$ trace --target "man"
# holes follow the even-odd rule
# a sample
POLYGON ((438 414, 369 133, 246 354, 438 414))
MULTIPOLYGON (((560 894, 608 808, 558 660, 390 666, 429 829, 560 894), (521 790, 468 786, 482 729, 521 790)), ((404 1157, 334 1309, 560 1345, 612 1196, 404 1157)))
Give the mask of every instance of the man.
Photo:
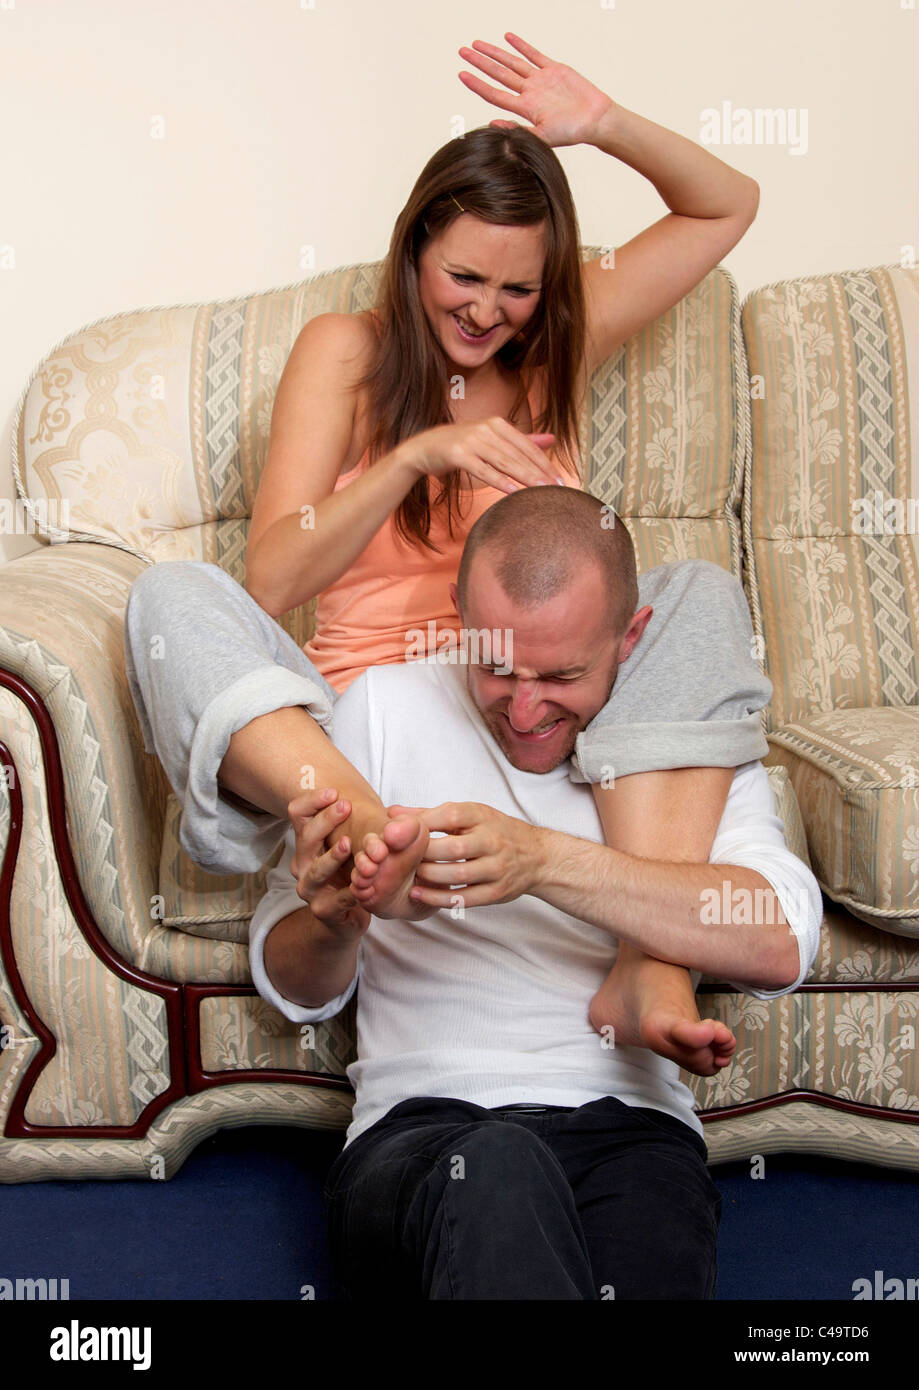
POLYGON ((252 976, 261 994, 295 1022, 331 1018, 350 999, 358 980, 358 1059, 347 1072, 357 1094, 352 1122, 327 1184, 333 1257, 343 1291, 352 1298, 620 1299, 705 1298, 713 1296, 719 1195, 707 1172, 702 1130, 676 1062, 590 1025, 588 1008, 623 939, 653 956, 769 999, 797 987, 813 960, 822 911, 817 882, 786 847, 762 764, 737 768, 708 864, 651 862, 607 848, 590 786, 571 782, 566 765, 578 734, 605 704, 619 667, 640 641, 653 610, 638 610, 632 542, 596 499, 574 490, 528 489, 498 501, 471 530, 452 597, 467 633, 511 633, 500 660, 437 661, 368 669, 335 704, 334 742, 400 817, 356 851, 350 883, 342 870, 350 845, 322 846, 348 812, 320 791, 310 796, 312 859, 293 868, 294 829, 249 929, 252 976), (755 926, 713 921, 704 908, 727 880, 765 908, 755 926), (405 877, 405 846, 414 846, 417 875, 405 877))

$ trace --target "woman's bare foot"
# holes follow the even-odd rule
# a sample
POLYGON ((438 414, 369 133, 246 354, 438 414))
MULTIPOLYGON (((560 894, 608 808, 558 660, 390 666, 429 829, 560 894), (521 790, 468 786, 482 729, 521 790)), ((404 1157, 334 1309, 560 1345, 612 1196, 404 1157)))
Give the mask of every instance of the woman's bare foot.
POLYGON ((365 836, 362 847, 355 853, 351 881, 352 893, 360 905, 377 917, 421 920, 431 915, 436 909, 412 900, 409 895, 415 881, 415 872, 425 853, 430 836, 427 829, 416 816, 400 816, 389 821, 379 834, 372 832, 365 836))
POLYGON ((621 942, 617 962, 589 1005, 589 1020, 603 1040, 610 1039, 613 1046, 641 1046, 676 1062, 682 1068, 702 1076, 712 1076, 729 1064, 736 1048, 736 1039, 726 1024, 714 1019, 700 1019, 688 970, 649 957, 621 942))

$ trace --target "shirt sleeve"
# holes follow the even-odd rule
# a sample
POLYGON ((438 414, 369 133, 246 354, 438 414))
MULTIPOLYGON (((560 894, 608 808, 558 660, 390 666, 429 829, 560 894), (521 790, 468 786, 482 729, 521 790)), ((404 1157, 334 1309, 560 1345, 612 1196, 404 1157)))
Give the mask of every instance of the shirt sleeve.
MULTIPOLYGON (((823 899, 812 870, 787 847, 782 822, 775 813, 774 798, 765 767, 759 762, 752 762, 737 770, 709 858, 710 862, 748 868, 760 874, 774 890, 786 920, 797 941, 799 964, 797 978, 786 987, 774 990, 757 989, 741 982, 729 981, 736 989, 764 1000, 775 998, 794 991, 804 980, 816 956, 823 913, 823 899)), ((724 906, 736 913, 728 920, 754 921, 749 902, 732 903, 730 893, 718 905, 712 903, 713 921, 724 920, 724 906)))
POLYGON ((639 574, 639 606, 651 605, 654 614, 629 657, 620 666, 607 704, 577 737, 571 761, 571 781, 597 783, 606 777, 691 766, 737 767, 765 756, 769 749, 763 732, 761 712, 772 696, 772 686, 756 660, 757 646, 742 585, 731 573, 710 561, 690 560, 658 566, 639 574))
MULTIPOLYGON (((268 976, 264 962, 265 941, 273 927, 284 918, 305 905, 297 892, 291 869, 294 846, 294 833, 291 826, 285 837, 283 852, 278 864, 266 874, 266 891, 256 907, 249 928, 249 958, 252 981, 259 994, 285 1017, 296 1023, 318 1022, 330 1019, 342 1010, 354 994, 361 971, 362 952, 359 948, 355 974, 344 992, 320 1006, 310 1008, 299 1005, 281 995, 268 976)), ((350 685, 334 704, 332 738, 335 745, 373 787, 376 781, 371 764, 371 731, 369 725, 368 677, 366 673, 350 685)))

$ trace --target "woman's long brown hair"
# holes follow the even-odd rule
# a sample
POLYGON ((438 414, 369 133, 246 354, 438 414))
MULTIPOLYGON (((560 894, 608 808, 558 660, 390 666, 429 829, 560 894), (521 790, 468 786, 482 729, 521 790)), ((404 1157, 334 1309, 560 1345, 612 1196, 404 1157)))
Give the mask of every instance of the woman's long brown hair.
MULTIPOLYGON (((532 431, 552 434, 576 470, 577 444, 576 379, 584 350, 585 314, 581 274, 580 237, 573 200, 562 166, 551 148, 528 130, 481 127, 447 143, 429 159, 395 225, 380 282, 377 306, 379 338, 370 369, 355 386, 369 388, 369 412, 372 423, 370 463, 396 447, 404 438, 452 421, 447 404, 448 365, 446 355, 431 330, 420 297, 417 260, 426 242, 444 232, 463 210, 493 224, 523 226, 545 223, 546 258, 538 307, 520 335, 502 346, 496 355, 504 368, 521 373, 511 416, 525 400, 525 378, 534 368, 546 367, 546 404, 532 431)), ((426 475, 415 483, 396 511, 396 532, 406 541, 438 550, 429 537, 433 508, 426 475)), ((459 512, 459 473, 453 470, 445 477, 433 506, 445 507, 450 535, 459 512)))

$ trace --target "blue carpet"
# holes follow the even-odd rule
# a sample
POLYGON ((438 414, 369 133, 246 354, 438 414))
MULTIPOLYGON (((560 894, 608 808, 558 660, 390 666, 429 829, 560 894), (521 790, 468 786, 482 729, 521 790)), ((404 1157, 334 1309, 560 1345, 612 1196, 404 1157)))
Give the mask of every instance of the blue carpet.
MULTIPOLYGON (((202 1143, 169 1182, 53 1182, 0 1186, 0 1228, 3 1232, 2 1278, 69 1278, 70 1300, 299 1300, 310 1287, 316 1300, 329 1300, 331 1289, 322 1202, 322 1181, 342 1142, 342 1136, 273 1126, 223 1131, 202 1143)), ((919 1174, 817 1158, 766 1155, 764 1178, 753 1179, 748 1162, 715 1166, 711 1171, 723 1197, 717 1298, 721 1300, 851 1300, 856 1278, 919 1278, 919 1174)))

